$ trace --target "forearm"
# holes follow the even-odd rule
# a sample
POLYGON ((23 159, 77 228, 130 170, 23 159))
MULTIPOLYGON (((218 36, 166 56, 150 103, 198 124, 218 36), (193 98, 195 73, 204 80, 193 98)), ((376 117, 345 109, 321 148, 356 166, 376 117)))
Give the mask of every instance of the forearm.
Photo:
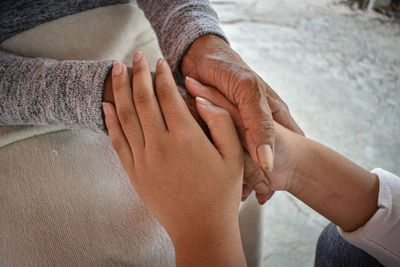
POLYGON ((377 210, 377 203, 379 188, 379 182, 377 176, 365 170, 349 160, 332 150, 318 143, 306 138, 298 136, 301 140, 296 148, 302 150, 303 158, 300 159, 296 169, 291 188, 289 188, 289 192, 322 215, 346 231, 352 231, 364 225, 377 210))

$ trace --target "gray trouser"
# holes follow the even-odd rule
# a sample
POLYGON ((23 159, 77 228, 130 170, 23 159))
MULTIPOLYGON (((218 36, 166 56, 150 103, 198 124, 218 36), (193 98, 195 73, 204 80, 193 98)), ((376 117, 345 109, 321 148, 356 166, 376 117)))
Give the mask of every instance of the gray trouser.
POLYGON ((368 267, 383 266, 373 257, 364 251, 348 242, 341 237, 337 229, 336 225, 331 223, 323 230, 318 240, 316 251, 315 262, 315 267, 325 267, 350 266, 355 267, 359 266, 368 267))

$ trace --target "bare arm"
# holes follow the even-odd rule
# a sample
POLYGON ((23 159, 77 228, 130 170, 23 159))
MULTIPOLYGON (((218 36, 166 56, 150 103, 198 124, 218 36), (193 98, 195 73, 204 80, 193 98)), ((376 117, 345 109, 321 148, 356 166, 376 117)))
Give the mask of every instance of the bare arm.
POLYGON ((377 203, 379 190, 379 184, 378 177, 374 174, 364 169, 327 147, 317 142, 311 140, 299 135, 292 134, 282 127, 279 127, 279 131, 286 131, 282 134, 296 140, 292 144, 292 150, 297 149, 301 151, 298 164, 293 176, 289 192, 322 215, 346 231, 353 231, 362 226, 373 216, 378 209, 377 203))
MULTIPOLYGON (((276 134, 275 166, 272 172, 267 173, 270 191, 283 190, 288 191, 325 217, 347 231, 354 230, 366 223, 371 216, 378 210, 377 203, 379 188, 379 184, 377 176, 369 172, 332 150, 301 135, 295 133, 275 122, 276 134)), ((196 87, 188 86, 189 91, 194 97, 198 96, 209 99, 213 99, 213 103, 226 109, 230 112, 235 121, 240 123, 240 115, 237 107, 230 102, 216 89, 197 83, 196 87)))

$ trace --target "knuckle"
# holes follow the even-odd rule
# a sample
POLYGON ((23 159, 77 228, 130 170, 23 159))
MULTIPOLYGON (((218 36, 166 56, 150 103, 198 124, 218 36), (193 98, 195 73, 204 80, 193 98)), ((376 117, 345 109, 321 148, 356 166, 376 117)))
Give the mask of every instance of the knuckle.
POLYGON ((257 166, 254 164, 246 164, 245 167, 245 173, 244 180, 249 186, 253 186, 257 184, 262 181, 263 181, 263 178, 258 166, 257 166))
POLYGON ((118 75, 120 76, 113 77, 112 86, 113 86, 113 90, 118 92, 119 91, 123 90, 124 88, 121 76, 123 75, 118 75))
POLYGON ((157 85, 157 97, 162 99, 166 99, 170 96, 171 92, 171 88, 164 80, 163 82, 157 85))
POLYGON ((121 107, 118 112, 118 118, 121 124, 129 124, 132 120, 133 111, 128 107, 121 107))
POLYGON ((220 122, 222 121, 226 121, 231 119, 231 117, 228 111, 227 111, 223 109, 218 109, 217 113, 216 111, 215 114, 210 118, 214 121, 218 121, 220 122))
POLYGON ((219 127, 222 125, 226 125, 226 124, 231 118, 230 114, 226 111, 225 110, 221 110, 219 111, 213 113, 215 114, 210 115, 207 121, 206 122, 209 126, 213 127, 217 126, 219 127))
POLYGON ((248 68, 243 68, 239 71, 237 75, 239 89, 243 91, 255 93, 257 92, 260 94, 264 95, 266 92, 266 83, 252 70, 248 68))
MULTIPOLYGON (((162 78, 167 72, 168 74, 167 69, 166 67, 165 69, 165 65, 161 65, 161 67, 160 68, 156 68, 156 77, 158 78, 162 78)), ((166 63, 165 61, 164 63, 166 63)))
POLYGON ((289 108, 287 104, 285 102, 281 101, 280 102, 282 107, 289 115, 290 113, 289 108))
POLYGON ((273 135, 275 134, 275 130, 274 123, 273 119, 265 118, 262 119, 254 123, 254 128, 257 129, 263 133, 267 134, 268 135, 273 135))
POLYGON ((283 101, 279 101, 279 106, 277 110, 277 112, 281 112, 280 113, 285 115, 283 116, 289 116, 290 114, 288 105, 284 102, 283 101))
POLYGON ((134 100, 135 104, 137 104, 141 105, 146 104, 150 101, 150 97, 148 93, 146 91, 142 90, 136 90, 136 92, 134 92, 134 100))
POLYGON ((240 71, 239 78, 239 83, 241 87, 251 89, 251 88, 255 88, 258 84, 258 77, 252 70, 248 69, 244 69, 240 71))
POLYGON ((144 72, 144 68, 142 64, 135 64, 135 65, 132 70, 133 75, 138 75, 144 72))

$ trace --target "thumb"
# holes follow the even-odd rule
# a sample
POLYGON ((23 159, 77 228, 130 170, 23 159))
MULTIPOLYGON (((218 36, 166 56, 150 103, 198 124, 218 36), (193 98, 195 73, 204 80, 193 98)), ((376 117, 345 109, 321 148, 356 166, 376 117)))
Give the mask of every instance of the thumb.
POLYGON ((233 122, 229 112, 222 108, 213 105, 212 103, 205 99, 200 97, 196 97, 196 106, 199 113, 201 117, 205 122, 207 124, 211 134, 214 144, 223 158, 226 159, 237 159, 238 157, 243 158, 243 152, 241 144, 233 122))

